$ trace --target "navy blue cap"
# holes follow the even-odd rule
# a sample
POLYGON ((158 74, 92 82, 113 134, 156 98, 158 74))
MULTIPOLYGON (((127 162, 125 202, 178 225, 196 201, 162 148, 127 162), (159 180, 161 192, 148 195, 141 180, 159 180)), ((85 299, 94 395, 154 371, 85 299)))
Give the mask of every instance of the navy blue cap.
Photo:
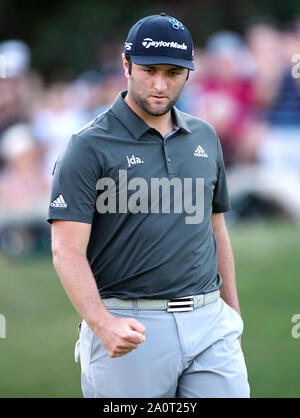
POLYGON ((124 53, 130 55, 132 61, 138 65, 145 65, 166 64, 178 66, 194 70, 193 58, 194 50, 192 38, 188 29, 174 17, 168 16, 164 13, 157 15, 148 16, 140 20, 130 29, 124 48, 124 53))

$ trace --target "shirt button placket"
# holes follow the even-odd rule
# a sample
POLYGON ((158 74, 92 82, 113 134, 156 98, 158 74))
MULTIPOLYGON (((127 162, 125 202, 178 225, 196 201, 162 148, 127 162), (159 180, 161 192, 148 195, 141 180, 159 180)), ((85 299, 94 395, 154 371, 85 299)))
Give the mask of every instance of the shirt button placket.
POLYGON ((169 176, 174 177, 176 175, 174 167, 173 158, 169 155, 167 147, 165 143, 164 144, 164 151, 166 163, 168 174, 169 176))

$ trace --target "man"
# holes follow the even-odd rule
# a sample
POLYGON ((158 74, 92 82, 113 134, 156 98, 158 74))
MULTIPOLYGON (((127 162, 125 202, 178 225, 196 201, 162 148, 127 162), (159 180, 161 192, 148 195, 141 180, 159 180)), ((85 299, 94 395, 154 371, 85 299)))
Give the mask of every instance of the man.
POLYGON ((220 143, 213 128, 202 120, 182 113, 174 107, 188 77, 189 70, 193 70, 193 43, 188 29, 176 19, 162 13, 139 20, 130 30, 122 58, 129 91, 120 93, 111 108, 74 136, 56 163, 48 221, 52 222, 52 236, 54 265, 68 295, 83 319, 80 335, 80 356, 82 372, 82 388, 84 397, 249 397, 246 367, 239 341, 243 329, 235 283, 233 257, 223 215, 230 208, 220 143))

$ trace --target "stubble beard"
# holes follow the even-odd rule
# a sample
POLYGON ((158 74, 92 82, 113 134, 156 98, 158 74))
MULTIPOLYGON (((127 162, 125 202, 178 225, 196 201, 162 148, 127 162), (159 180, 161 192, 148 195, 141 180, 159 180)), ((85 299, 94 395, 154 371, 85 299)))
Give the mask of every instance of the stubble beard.
POLYGON ((145 112, 153 116, 162 116, 168 113, 176 103, 180 95, 183 88, 183 85, 180 90, 176 92, 175 96, 170 99, 168 96, 169 102, 163 107, 162 107, 155 109, 153 107, 148 101, 145 94, 144 95, 134 79, 131 76, 130 91, 130 92, 133 98, 140 108, 145 112))

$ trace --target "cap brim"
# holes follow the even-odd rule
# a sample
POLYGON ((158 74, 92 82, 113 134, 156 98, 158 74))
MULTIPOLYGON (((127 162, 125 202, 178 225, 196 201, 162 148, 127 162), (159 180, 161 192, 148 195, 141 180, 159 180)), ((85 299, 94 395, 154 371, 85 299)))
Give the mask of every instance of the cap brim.
POLYGON ((149 56, 141 55, 143 56, 135 55, 130 55, 131 59, 132 60, 134 64, 141 65, 161 65, 165 64, 168 65, 172 65, 181 67, 186 68, 190 70, 194 70, 194 65, 192 61, 173 57, 159 56, 149 56))

